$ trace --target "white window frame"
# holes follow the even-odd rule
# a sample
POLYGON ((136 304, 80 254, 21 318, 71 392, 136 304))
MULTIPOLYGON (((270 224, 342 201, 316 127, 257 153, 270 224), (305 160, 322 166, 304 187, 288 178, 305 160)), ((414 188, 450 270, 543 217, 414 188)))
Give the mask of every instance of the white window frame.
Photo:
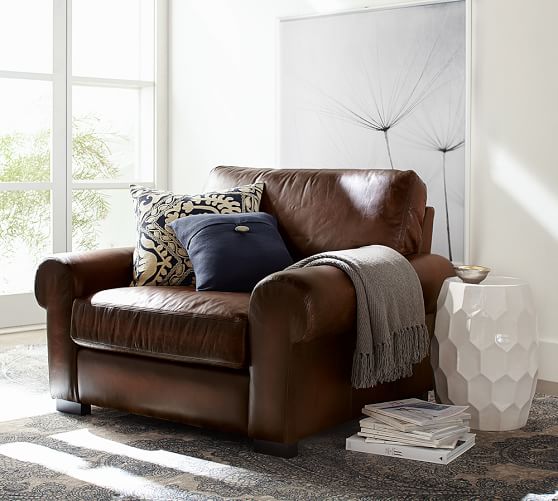
MULTIPOLYGON (((53 4, 53 61, 52 74, 30 72, 0 71, 0 78, 52 81, 52 115, 51 180, 47 182, 0 183, 0 191, 51 190, 51 216, 53 253, 72 251, 72 189, 127 189, 131 181, 115 182, 98 182, 74 181, 72 177, 72 85, 84 85, 129 88, 155 87, 154 100, 154 163, 153 181, 140 180, 144 186, 167 188, 168 176, 168 0, 155 0, 155 62, 154 81, 131 80, 72 76, 72 0, 51 0, 53 4)), ((0 332, 25 325, 30 326, 43 326, 45 321, 45 313, 37 304, 33 293, 0 295, 0 332)))

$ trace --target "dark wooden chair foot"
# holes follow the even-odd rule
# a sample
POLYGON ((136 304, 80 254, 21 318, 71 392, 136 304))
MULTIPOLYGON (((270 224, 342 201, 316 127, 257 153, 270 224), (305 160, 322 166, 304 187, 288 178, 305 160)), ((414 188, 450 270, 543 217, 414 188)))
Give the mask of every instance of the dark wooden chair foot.
POLYGON ((91 414, 91 406, 87 404, 69 401, 61 399, 56 399, 56 410, 60 412, 82 416, 91 414))
POLYGON ((298 454, 298 442, 287 444, 263 440, 253 440, 254 447, 254 451, 260 453, 279 457, 288 458, 296 457, 298 454))

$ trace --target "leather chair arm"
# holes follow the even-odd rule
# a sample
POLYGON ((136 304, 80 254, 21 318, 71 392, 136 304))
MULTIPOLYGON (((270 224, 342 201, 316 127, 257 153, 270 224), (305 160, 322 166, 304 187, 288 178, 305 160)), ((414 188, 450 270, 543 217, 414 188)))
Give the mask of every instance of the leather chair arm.
POLYGON ((350 409, 350 363, 354 340, 354 329, 356 302, 354 289, 350 280, 341 270, 330 266, 317 266, 278 272, 264 279, 255 288, 251 297, 249 311, 251 361, 250 374, 249 435, 257 439, 286 444, 294 443, 309 430, 327 426, 344 419, 338 415, 339 409, 350 409))
POLYGON ((132 248, 121 248, 79 253, 64 253, 47 258, 39 265, 35 280, 35 295, 39 304, 47 309, 47 326, 50 392, 53 398, 79 402, 76 373, 77 346, 70 338, 72 307, 75 298, 89 295, 104 289, 129 285, 132 278, 132 248))
MULTIPOLYGON (((319 336, 330 335, 349 330, 354 324, 356 305, 355 291, 349 277, 343 272, 334 266, 318 266, 289 270, 273 274, 261 281, 253 291, 250 303, 250 316, 256 321, 259 314, 265 321, 267 310, 270 306, 289 313, 290 328, 289 330, 291 342, 309 341, 319 336)), ((455 275, 452 263, 444 257, 433 254, 415 254, 406 257, 417 273, 422 288, 426 313, 436 313, 437 299, 444 280, 455 275)))
MULTIPOLYGON (((356 313, 356 295, 350 279, 339 269, 329 266, 317 266, 278 272, 261 281, 252 293, 249 312, 251 360, 249 435, 258 439, 285 444, 292 444, 308 430, 320 428, 350 417, 352 392, 350 384, 350 376, 356 313), (347 409, 347 415, 333 415, 342 409, 347 409)), ((435 313, 437 298, 444 279, 454 275, 453 265, 444 257, 428 254, 407 256, 418 275, 423 291, 426 313, 435 313)))
POLYGON ((280 312, 279 319, 283 328, 287 327, 290 343, 308 342, 318 337, 338 334, 351 330, 355 322, 356 300, 354 288, 348 276, 338 268, 330 266, 317 266, 289 270, 272 274, 261 281, 253 291, 250 302, 250 321, 252 328, 260 325, 269 330, 268 316, 271 310, 280 312))
POLYGON ((444 280, 449 277, 455 276, 455 272, 452 263, 444 257, 433 254, 415 254, 406 257, 415 270, 419 278, 423 293, 426 314, 436 313, 437 309, 437 300, 444 280))
POLYGON ((42 261, 37 270, 35 282, 35 295, 38 302, 41 306, 46 308, 51 301, 59 301, 59 294, 69 294, 73 298, 86 296, 104 289, 120 287, 129 285, 132 279, 132 266, 133 248, 117 248, 83 252, 61 253, 49 257, 42 261))

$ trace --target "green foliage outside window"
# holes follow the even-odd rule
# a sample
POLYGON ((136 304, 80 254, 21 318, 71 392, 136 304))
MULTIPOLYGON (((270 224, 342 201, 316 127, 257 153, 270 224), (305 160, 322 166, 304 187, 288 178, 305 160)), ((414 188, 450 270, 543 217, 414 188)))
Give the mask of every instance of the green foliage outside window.
MULTIPOLYGON (((0 246, 4 255, 17 251, 17 247, 22 244, 35 254, 41 254, 50 238, 51 215, 50 190, 39 191, 0 191, 0 246)), ((50 178, 50 130, 45 130, 33 135, 11 134, 0 136, 0 182, 48 182, 50 178)), ((88 118, 73 121, 73 180, 78 181, 86 181, 116 179, 119 174, 118 168, 111 162, 110 151, 107 141, 115 135, 95 132, 95 119, 88 118)), ((99 230, 110 209, 109 202, 103 194, 96 190, 74 190, 72 196, 72 235, 74 244, 84 250, 95 249, 99 230)))

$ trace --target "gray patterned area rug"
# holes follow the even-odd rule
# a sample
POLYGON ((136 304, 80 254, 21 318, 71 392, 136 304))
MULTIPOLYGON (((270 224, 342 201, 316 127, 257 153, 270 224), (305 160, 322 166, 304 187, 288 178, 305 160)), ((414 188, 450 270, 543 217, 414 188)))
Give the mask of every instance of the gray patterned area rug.
MULTIPOLYGON (((347 452, 343 441, 359 427, 355 421, 301 441, 299 457, 287 460, 255 454, 248 439, 94 407, 92 416, 78 417, 51 412, 41 415, 0 422, 0 500, 110 500, 114 499, 197 500, 239 499, 244 500, 406 500, 413 499, 456 500, 460 499, 543 500, 557 499, 558 483, 558 397, 536 395, 528 425, 522 430, 504 433, 479 433, 475 447, 447 466, 347 452)), ((45 346, 16 347, 0 353, 0 393, 45 397, 47 391, 45 346)), ((2 397, 2 407, 12 403, 2 397)))

